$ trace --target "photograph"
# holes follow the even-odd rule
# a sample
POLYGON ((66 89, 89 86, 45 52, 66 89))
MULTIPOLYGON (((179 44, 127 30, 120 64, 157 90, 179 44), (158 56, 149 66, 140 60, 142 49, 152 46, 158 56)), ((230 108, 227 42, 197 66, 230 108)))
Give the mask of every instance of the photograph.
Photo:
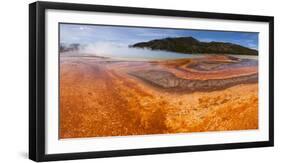
POLYGON ((198 29, 154 27, 72 23, 60 22, 58 32, 59 88, 59 139, 122 136, 134 136, 158 134, 175 134, 203 132, 219 132, 245 130, 259 130, 259 94, 259 70, 259 32, 207 30, 198 29))
POLYGON ((274 147, 274 16, 231 13, 168 9, 163 9, 151 6, 151 8, 107 5, 51 2, 34 2, 29 5, 29 159, 36 161, 51 161, 143 155, 219 150, 265 147, 274 147))

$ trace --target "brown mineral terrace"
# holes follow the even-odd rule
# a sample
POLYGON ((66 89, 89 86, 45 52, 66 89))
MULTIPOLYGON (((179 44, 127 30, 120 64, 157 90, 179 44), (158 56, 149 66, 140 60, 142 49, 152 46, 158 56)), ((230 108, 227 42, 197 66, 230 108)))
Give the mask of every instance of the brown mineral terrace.
POLYGON ((88 56, 84 57, 61 55, 60 60, 60 123, 59 130, 60 138, 75 138, 92 137, 137 135, 158 134, 169 134, 195 132, 256 129, 258 128, 258 64, 257 60, 249 59, 241 59, 223 55, 215 55, 189 59, 162 60, 152 61, 141 61, 113 59, 102 57, 88 56))

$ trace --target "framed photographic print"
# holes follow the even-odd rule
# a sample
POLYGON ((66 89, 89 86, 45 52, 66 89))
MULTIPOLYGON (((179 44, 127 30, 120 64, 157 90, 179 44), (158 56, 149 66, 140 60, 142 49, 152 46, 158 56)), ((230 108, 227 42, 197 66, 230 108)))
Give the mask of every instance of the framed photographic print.
POLYGON ((273 30, 273 17, 267 16, 229 14, 171 10, 78 4, 47 2, 36 2, 29 5, 30 24, 29 29, 30 72, 29 89, 29 158, 35 161, 46 161, 91 158, 198 151, 273 146, 273 30))

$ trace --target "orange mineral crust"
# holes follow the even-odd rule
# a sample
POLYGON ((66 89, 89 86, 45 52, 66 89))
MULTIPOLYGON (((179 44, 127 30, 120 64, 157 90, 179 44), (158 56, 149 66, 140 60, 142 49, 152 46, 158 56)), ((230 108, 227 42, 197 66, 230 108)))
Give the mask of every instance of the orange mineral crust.
POLYGON ((86 57, 80 57, 60 56, 60 119, 59 132, 60 138, 73 138, 92 137, 160 134, 212 131, 258 129, 258 66, 256 61, 216 55, 198 58, 156 61, 133 61, 112 59, 92 56, 86 57))

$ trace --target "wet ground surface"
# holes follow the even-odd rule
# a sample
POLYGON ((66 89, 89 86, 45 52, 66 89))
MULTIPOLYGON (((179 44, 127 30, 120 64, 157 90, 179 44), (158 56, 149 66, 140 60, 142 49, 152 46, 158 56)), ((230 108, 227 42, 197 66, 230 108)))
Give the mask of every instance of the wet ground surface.
MULTIPOLYGON (((107 136, 141 135, 209 131, 258 129, 258 87, 256 78, 257 74, 257 65, 251 63, 237 67, 237 60, 236 65, 225 68, 215 68, 207 71, 187 66, 191 64, 202 62, 205 59, 195 60, 186 59, 171 61, 117 61, 106 58, 92 57, 61 57, 60 82, 60 138, 102 137, 107 136), (180 91, 180 86, 190 85, 190 89, 208 87, 208 91, 201 89, 180 91), (220 81, 236 78, 241 82, 234 81, 231 85, 224 87, 225 83, 220 81), (200 81, 213 81, 218 80, 211 85, 213 88, 209 90, 210 84, 200 84, 200 81), (173 91, 165 89, 166 86, 179 87, 173 91), (219 87, 214 87, 215 83, 219 87)), ((235 62, 223 57, 208 58, 208 62, 235 62)))

